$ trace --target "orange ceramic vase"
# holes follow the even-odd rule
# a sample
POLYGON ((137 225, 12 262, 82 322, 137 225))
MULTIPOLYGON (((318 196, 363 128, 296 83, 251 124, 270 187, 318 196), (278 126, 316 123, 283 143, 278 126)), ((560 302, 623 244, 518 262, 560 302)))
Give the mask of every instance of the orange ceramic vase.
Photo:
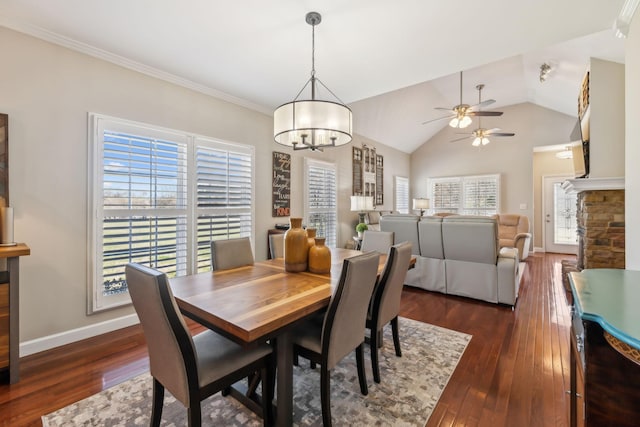
POLYGON ((308 249, 309 249, 315 245, 316 229, 314 228, 307 227, 306 229, 306 233, 308 241, 308 249))
POLYGON ((290 228, 285 232, 284 241, 284 258, 285 270, 289 272, 299 272, 307 270, 308 250, 308 241, 306 232, 302 227, 302 218, 292 218, 290 220, 290 228))
POLYGON ((308 256, 309 271, 322 274, 331 272, 331 251, 325 244, 325 237, 316 237, 314 246, 309 249, 309 258, 308 256))

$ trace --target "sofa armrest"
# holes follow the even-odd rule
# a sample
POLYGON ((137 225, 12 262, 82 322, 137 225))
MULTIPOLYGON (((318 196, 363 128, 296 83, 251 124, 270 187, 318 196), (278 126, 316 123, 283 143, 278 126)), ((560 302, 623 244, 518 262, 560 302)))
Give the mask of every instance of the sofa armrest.
POLYGON ((497 284, 498 302, 504 304, 514 306, 518 296, 519 291, 518 272, 519 265, 518 250, 514 248, 508 248, 504 247, 500 251, 497 262, 497 284))
POLYGON ((515 248, 507 247, 503 247, 502 249, 501 247, 499 254, 499 258, 512 258, 516 260, 517 263, 519 260, 518 254, 519 254, 518 250, 515 248))
POLYGON ((518 233, 514 239, 514 247, 517 248, 520 260, 524 260, 528 257, 530 241, 531 237, 531 233, 518 233))

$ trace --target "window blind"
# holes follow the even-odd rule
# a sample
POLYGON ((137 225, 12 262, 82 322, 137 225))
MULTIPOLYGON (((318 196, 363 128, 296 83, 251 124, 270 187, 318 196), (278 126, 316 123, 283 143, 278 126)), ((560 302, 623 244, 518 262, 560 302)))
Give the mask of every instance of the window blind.
POLYGON ((325 236, 326 246, 335 247, 337 242, 337 193, 336 168, 333 164, 305 159, 305 169, 307 193, 305 206, 306 214, 306 223, 307 227, 313 227, 317 229, 317 236, 325 236))
POLYGON ((396 176, 395 179, 395 210, 403 214, 409 214, 409 183, 408 178, 404 177, 396 176))
POLYGON ((496 174, 490 175, 437 178, 431 178, 429 187, 433 212, 449 212, 468 215, 479 215, 486 216, 498 213, 499 209, 500 181, 500 175, 496 174))

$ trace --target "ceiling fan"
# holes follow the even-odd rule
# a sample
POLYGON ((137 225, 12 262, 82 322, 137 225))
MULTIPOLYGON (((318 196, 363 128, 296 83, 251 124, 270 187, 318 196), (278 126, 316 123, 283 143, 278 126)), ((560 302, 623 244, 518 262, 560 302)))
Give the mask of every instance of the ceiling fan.
MULTIPOLYGON (((478 122, 478 127, 472 132, 463 137, 449 141, 452 142, 456 142, 464 140, 470 138, 474 138, 472 144, 473 146, 477 147, 482 145, 486 145, 490 142, 489 137, 497 136, 500 137, 506 137, 515 136, 515 133, 509 132, 498 132, 502 129, 496 128, 488 129, 482 128, 481 123, 481 117, 479 117, 478 122)), ((476 86, 479 94, 478 97, 478 105, 482 105, 481 96, 482 89, 484 88, 484 84, 480 84, 476 86)), ((501 111, 500 115, 503 113, 501 111)), ((482 116, 483 114, 479 115, 482 116)))
POLYGON ((503 112, 491 111, 480 111, 480 108, 487 106, 495 102, 492 98, 474 105, 463 104, 462 99, 462 88, 463 74, 461 70, 460 75, 460 103, 452 108, 437 107, 434 109, 439 110, 450 111, 450 115, 423 122, 422 124, 427 124, 436 121, 446 119, 450 119, 449 126, 457 128, 465 128, 472 123, 471 116, 499 116, 503 114, 503 112))

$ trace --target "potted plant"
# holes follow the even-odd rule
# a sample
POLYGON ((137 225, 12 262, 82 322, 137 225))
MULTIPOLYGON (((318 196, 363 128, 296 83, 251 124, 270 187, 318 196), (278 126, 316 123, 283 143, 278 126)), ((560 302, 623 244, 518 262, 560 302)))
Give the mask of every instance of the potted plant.
POLYGON ((356 227, 357 234, 359 238, 362 238, 362 235, 364 231, 368 229, 368 225, 365 223, 358 223, 356 227))

